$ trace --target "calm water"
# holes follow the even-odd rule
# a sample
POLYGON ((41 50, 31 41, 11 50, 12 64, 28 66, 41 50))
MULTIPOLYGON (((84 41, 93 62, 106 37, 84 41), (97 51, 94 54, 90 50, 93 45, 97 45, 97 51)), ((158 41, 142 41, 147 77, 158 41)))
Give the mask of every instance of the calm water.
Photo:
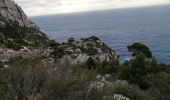
POLYGON ((165 63, 170 64, 170 6, 158 6, 156 7, 139 8, 116 10, 100 11, 69 14, 55 15, 45 16, 33 17, 31 18, 35 23, 41 27, 41 29, 48 33, 50 37, 55 39, 59 42, 62 42, 67 40, 68 38, 73 37, 77 39, 81 38, 82 37, 88 37, 94 35, 100 37, 102 41, 103 41, 109 46, 113 49, 117 51, 117 52, 120 56, 121 61, 130 56, 130 55, 127 50, 126 46, 135 42, 141 42, 149 46, 153 52, 153 54, 160 63, 165 63))

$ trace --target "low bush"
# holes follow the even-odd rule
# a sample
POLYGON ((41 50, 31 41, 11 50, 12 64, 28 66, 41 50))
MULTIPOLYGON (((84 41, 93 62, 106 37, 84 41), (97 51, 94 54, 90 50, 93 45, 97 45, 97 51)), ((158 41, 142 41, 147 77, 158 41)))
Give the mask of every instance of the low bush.
POLYGON ((87 69, 96 69, 97 67, 97 65, 95 61, 91 56, 86 62, 85 65, 87 69))
POLYGON ((152 94, 156 99, 161 100, 169 100, 170 98, 169 93, 170 95, 170 74, 165 72, 160 72, 156 74, 149 74, 145 77, 147 78, 145 79, 148 84, 149 84, 150 88, 150 94, 152 94))
POLYGON ((0 60, 0 68, 3 68, 3 64, 0 60))
POLYGON ((146 92, 142 90, 137 86, 132 84, 130 84, 126 81, 125 81, 117 80, 119 81, 115 81, 113 85, 114 86, 113 89, 113 93, 116 94, 120 94, 125 96, 133 100, 156 100, 154 99, 153 99, 151 95, 150 95, 146 92))
POLYGON ((118 72, 119 68, 119 67, 116 63, 112 61, 108 62, 109 61, 103 61, 101 65, 102 65, 99 69, 99 73, 103 74, 101 75, 110 74, 116 74, 118 72))

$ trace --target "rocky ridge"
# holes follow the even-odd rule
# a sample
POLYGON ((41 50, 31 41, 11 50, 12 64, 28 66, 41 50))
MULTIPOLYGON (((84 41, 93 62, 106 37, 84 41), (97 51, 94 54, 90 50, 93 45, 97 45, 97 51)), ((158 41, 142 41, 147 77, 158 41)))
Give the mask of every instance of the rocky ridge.
MULTIPOLYGON (((14 1, 10 0, 0 0, 0 16, 6 18, 6 19, 10 19, 10 20, 18 22, 20 26, 24 26, 29 27, 33 26, 33 23, 29 20, 28 19, 26 15, 22 9, 20 9, 22 8, 18 6, 14 1)), ((1 24, 3 23, 1 22, 0 22, 1 24)))
POLYGON ((80 41, 76 41, 72 38, 70 38, 67 43, 63 43, 58 45, 58 46, 48 48, 48 49, 43 50, 42 56, 48 61, 47 59, 51 58, 56 59, 59 61, 64 63, 64 61, 66 61, 71 64, 82 64, 88 61, 89 58, 91 58, 97 62, 110 61, 118 60, 119 59, 118 56, 115 51, 114 51, 110 48, 98 38, 94 36, 91 37, 82 39, 80 41), (70 39, 73 41, 69 41, 70 39))

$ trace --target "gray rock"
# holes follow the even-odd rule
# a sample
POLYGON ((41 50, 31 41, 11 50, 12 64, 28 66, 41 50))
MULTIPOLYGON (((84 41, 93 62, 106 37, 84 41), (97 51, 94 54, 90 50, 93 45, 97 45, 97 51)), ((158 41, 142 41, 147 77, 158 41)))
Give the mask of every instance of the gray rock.
POLYGON ((114 94, 114 100, 131 100, 129 98, 122 96, 124 95, 118 94, 114 94))
POLYGON ((21 7, 18 6, 14 1, 10 0, 0 0, 0 16, 6 18, 6 19, 10 19, 10 20, 18 22, 20 26, 24 26, 29 27, 34 26, 32 22, 29 20, 28 19, 26 15, 21 8, 21 7))
POLYGON ((61 44, 58 48, 62 48, 64 52, 64 55, 60 58, 63 63, 66 58, 69 63, 74 65, 79 64, 83 64, 87 62, 90 57, 96 61, 98 62, 109 61, 113 61, 118 59, 117 56, 116 52, 110 48, 106 46, 103 42, 99 41, 95 42, 97 41, 92 41, 87 38, 86 41, 81 40, 70 43, 61 44))

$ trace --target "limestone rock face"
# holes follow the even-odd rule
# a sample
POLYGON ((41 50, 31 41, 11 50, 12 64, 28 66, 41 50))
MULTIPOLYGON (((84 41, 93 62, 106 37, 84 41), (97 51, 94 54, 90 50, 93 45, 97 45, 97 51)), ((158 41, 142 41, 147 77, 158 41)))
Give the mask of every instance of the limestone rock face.
POLYGON ((21 7, 18 6, 14 1, 10 0, 0 0, 0 17, 3 17, 7 19, 11 19, 10 20, 18 22, 20 26, 32 27, 31 26, 33 25, 31 21, 29 20, 28 19, 26 15, 21 8, 21 7))
POLYGON ((82 64, 86 63, 91 57, 94 61, 99 62, 101 62, 106 61, 111 62, 119 59, 118 56, 115 51, 110 48, 104 43, 100 40, 96 39, 98 37, 93 37, 95 36, 83 39, 76 41, 66 42, 68 43, 63 43, 58 46, 54 48, 51 48, 51 50, 47 49, 48 50, 44 50, 43 56, 47 58, 53 56, 53 57, 61 62, 66 63, 63 61, 67 61, 70 64, 76 65, 77 64, 82 64))

